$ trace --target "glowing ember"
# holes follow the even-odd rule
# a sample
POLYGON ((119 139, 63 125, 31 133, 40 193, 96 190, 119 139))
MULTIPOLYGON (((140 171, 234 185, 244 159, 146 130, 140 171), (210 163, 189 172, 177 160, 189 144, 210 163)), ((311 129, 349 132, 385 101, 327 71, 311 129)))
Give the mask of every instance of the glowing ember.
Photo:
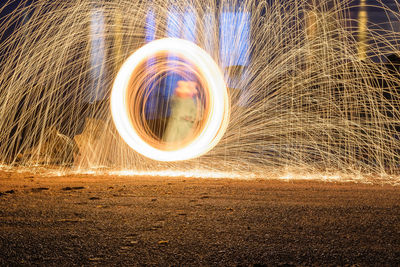
POLYGON ((154 41, 140 48, 127 59, 121 68, 114 83, 111 99, 111 106, 112 116, 117 129, 123 139, 131 148, 145 156, 152 159, 162 161, 174 161, 185 160, 195 158, 204 154, 214 147, 219 141, 223 135, 227 127, 229 118, 229 101, 226 86, 222 74, 214 60, 203 50, 191 42, 185 40, 174 38, 167 38, 154 41), (206 108, 203 115, 203 120, 200 132, 196 135, 183 146, 178 146, 174 147, 168 146, 154 145, 149 141, 148 135, 141 125, 140 121, 140 117, 143 110, 134 106, 139 106, 141 91, 143 89, 141 79, 146 79, 146 75, 140 75, 144 70, 140 69, 146 67, 146 62, 166 54, 171 54, 184 60, 196 67, 198 79, 203 86, 205 93, 206 108))

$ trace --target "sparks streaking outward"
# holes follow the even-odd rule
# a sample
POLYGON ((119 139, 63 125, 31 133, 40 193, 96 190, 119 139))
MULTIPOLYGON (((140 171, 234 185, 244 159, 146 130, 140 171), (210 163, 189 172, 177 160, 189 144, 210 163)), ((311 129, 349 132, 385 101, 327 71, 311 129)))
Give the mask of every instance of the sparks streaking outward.
MULTIPOLYGON (((0 32, 4 33, 0 49, 0 164, 6 167, 21 168, 41 165, 49 169, 55 165, 63 170, 74 168, 87 172, 98 169, 129 173, 164 172, 198 172, 246 174, 251 173, 255 176, 293 177, 297 173, 306 173, 308 177, 355 177, 359 181, 367 181, 371 177, 380 181, 399 183, 400 139, 400 6, 397 0, 385 6, 384 1, 345 1, 273 0, 148 1, 130 0, 106 1, 91 0, 71 1, 40 1, 21 1, 17 9, 0 19, 0 32), (381 10, 387 23, 373 23, 371 11, 381 10)), ((7 1, 0 9, 2 13, 15 1, 7 1)))
POLYGON ((223 75, 214 61, 205 51, 189 41, 175 38, 168 38, 151 42, 139 49, 126 60, 116 78, 111 95, 111 106, 112 114, 117 130, 126 142, 136 151, 151 159, 162 161, 175 161, 191 159, 203 155, 215 146, 223 136, 228 125, 229 115, 229 101, 223 75), (175 73, 191 72, 196 73, 199 82, 205 90, 205 100, 206 112, 202 115, 203 119, 198 131, 193 131, 196 136, 189 136, 189 141, 183 146, 169 146, 163 149, 159 139, 151 140, 145 127, 141 125, 140 118, 144 111, 139 102, 144 101, 142 96, 153 92, 146 84, 159 84, 158 78, 163 77, 169 69, 165 68, 166 62, 161 62, 162 58, 167 59, 173 56, 188 62, 182 67, 175 63, 172 68, 175 73), (146 64, 149 60, 155 60, 153 66, 146 64), (141 66, 145 70, 140 70, 141 66))

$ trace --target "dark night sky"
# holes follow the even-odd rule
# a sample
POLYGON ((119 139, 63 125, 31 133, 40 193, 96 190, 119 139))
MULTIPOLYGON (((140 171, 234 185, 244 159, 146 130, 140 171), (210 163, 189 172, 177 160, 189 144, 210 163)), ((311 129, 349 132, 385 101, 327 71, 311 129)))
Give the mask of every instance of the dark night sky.
MULTIPOLYGON (((370 7, 369 6, 368 11, 370 21, 374 22, 375 23, 383 23, 388 20, 385 14, 381 9, 370 7)), ((28 4, 33 2, 33 0, 25 1, 27 0, 18 0, 16 1, 15 1, 3 10, 4 11, 0 13, 0 18, 2 18, 7 14, 11 12, 19 5, 24 2, 28 4)), ((396 2, 400 3, 398 0, 383 0, 381 1, 391 9, 396 10, 397 10, 396 2)), ((378 5, 379 1, 377 0, 367 0, 367 4, 372 6, 374 5, 378 5)), ((355 7, 359 4, 359 0, 356 0, 352 2, 355 7)), ((1 1, 0 5, 4 5, 6 1, 5 0, 1 0, 1 1)), ((357 13, 356 8, 354 12, 355 15, 357 13)), ((281 0, 284 1, 286 0, 281 0)))
MULTIPOLYGON (((370 23, 380 24, 383 23, 387 23, 388 19, 387 15, 381 8, 373 7, 372 6, 376 5, 380 6, 379 2, 376 0, 366 0, 367 4, 371 6, 367 8, 368 12, 368 18, 370 23)), ((387 6, 390 9, 397 11, 399 11, 396 5, 396 2, 400 3, 398 0, 382 0, 383 4, 387 6)), ((397 31, 400 31, 400 25, 397 21, 397 31)), ((393 17, 389 18, 393 21, 391 22, 398 20, 393 17)), ((355 5, 359 3, 359 1, 355 1, 355 5)), ((353 17, 354 15, 356 19, 356 13, 355 11, 353 17)))
MULTIPOLYGON (((386 27, 388 27, 388 19, 387 15, 382 9, 371 7, 375 5, 379 5, 379 0, 366 0, 368 5, 370 5, 368 8, 368 18, 370 23, 375 24, 381 24, 381 25, 386 23, 386 27)), ((18 7, 22 3, 29 4, 35 1, 33 0, 17 0, 10 4, 0 13, 0 23, 2 23, 7 15, 18 7)), ((389 7, 390 9, 397 10, 397 4, 400 4, 399 0, 381 0, 381 2, 389 7)), ((13 28, 11 27, 7 31, 2 33, 0 41, 1 42, 8 38, 12 32, 13 28)), ((400 32, 400 22, 392 16, 391 20, 395 30, 400 32)), ((358 8, 356 7, 351 9, 351 15, 355 20, 357 17, 358 8)), ((354 0, 352 5, 357 6, 360 0, 354 0)), ((1 1, 0 5, 5 5, 6 0, 0 0, 1 1)))

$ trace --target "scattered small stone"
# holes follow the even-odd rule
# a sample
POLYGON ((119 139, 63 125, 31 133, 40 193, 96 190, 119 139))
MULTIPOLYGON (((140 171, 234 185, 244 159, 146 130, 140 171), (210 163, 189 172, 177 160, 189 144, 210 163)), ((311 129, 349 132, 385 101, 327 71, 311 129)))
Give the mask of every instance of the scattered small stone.
POLYGON ((165 245, 169 243, 169 241, 167 240, 162 240, 157 243, 160 245, 165 245))
POLYGON ((114 187, 110 187, 112 186, 108 187, 108 189, 114 189, 114 187))
POLYGON ((13 194, 16 192, 13 190, 9 190, 4 192, 7 194, 13 194))
POLYGON ((153 202, 158 201, 156 200, 158 199, 154 198, 150 200, 153 202))
POLYGON ((77 187, 71 187, 73 191, 74 190, 78 190, 85 189, 85 187, 79 186, 77 187))
POLYGON ((90 197, 89 200, 100 200, 100 198, 98 197, 90 197))
POLYGON ((0 196, 5 195, 5 193, 0 192, 0 196))
POLYGON ((71 219, 65 218, 67 219, 61 219, 57 221, 60 222, 68 222, 73 223, 82 222, 86 220, 84 219, 71 219))
POLYGON ((178 215, 181 216, 185 216, 188 214, 186 213, 182 210, 177 210, 178 215))
POLYGON ((201 196, 200 199, 207 199, 211 197, 204 195, 206 196, 201 196))
POLYGON ((45 187, 40 187, 36 188, 32 188, 31 191, 34 192, 39 192, 49 190, 49 188, 45 187))
POLYGON ((89 258, 89 261, 101 261, 102 259, 103 258, 99 258, 95 257, 96 258, 89 258))
POLYGON ((137 233, 133 233, 126 236, 127 239, 133 239, 131 238, 136 239, 138 235, 137 233))
POLYGON ((124 246, 120 248, 123 249, 132 249, 130 248, 138 244, 140 242, 136 240, 132 240, 134 241, 130 241, 124 246))
POLYGON ((76 190, 80 190, 85 188, 86 187, 79 186, 77 187, 66 187, 62 188, 62 190, 67 191, 76 190))

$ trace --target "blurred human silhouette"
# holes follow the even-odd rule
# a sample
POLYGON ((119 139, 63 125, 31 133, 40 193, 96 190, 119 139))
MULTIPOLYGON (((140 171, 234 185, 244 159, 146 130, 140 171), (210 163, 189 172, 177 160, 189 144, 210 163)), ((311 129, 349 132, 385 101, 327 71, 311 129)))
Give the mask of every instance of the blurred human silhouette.
POLYGON ((183 141, 190 136, 193 131, 194 125, 196 121, 198 116, 197 111, 197 106, 195 98, 198 92, 196 87, 198 83, 190 81, 178 81, 177 86, 175 89, 174 94, 170 100, 171 109, 171 113, 168 121, 166 129, 163 136, 163 141, 169 144, 174 143, 178 143, 183 141))

